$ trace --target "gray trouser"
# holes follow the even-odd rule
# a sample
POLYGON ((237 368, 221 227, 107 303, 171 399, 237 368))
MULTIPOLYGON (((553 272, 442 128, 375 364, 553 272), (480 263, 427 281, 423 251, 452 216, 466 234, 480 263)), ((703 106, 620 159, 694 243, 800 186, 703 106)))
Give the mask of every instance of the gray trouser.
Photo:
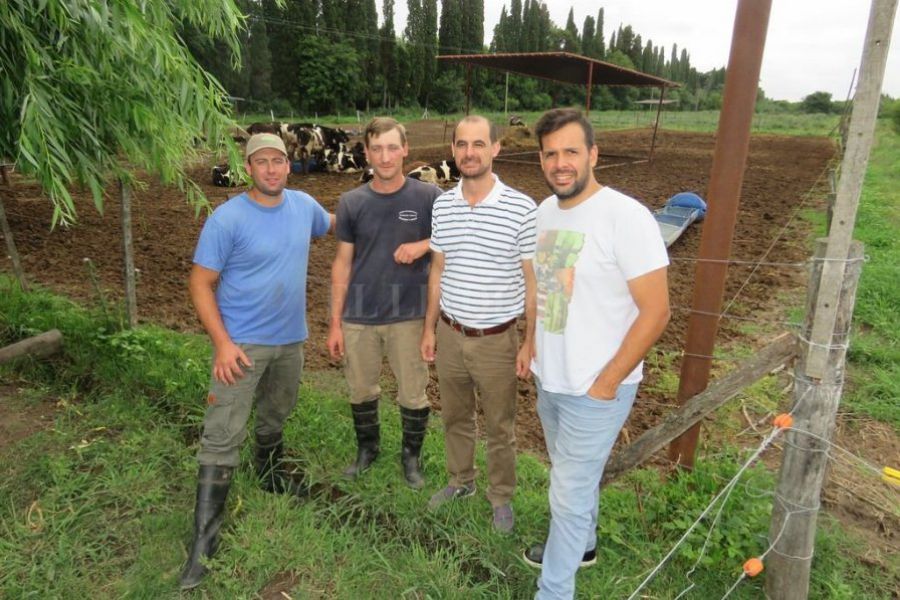
POLYGON ((257 407, 255 429, 256 435, 270 435, 282 432, 287 419, 297 402, 300 379, 303 363, 303 347, 302 342, 280 346, 245 344, 238 344, 251 361, 252 367, 244 368, 244 376, 231 385, 211 379, 208 402, 197 460, 202 465, 239 466, 239 450, 247 436, 247 422, 255 399, 257 407))

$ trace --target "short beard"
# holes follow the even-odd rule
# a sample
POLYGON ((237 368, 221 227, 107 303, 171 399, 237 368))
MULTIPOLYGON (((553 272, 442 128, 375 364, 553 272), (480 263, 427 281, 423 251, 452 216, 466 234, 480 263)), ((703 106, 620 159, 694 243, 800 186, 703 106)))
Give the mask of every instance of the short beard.
POLYGON ((569 191, 565 192, 558 190, 548 179, 547 183, 549 188, 557 197, 560 201, 565 201, 577 196, 585 190, 588 184, 588 177, 586 176, 582 178, 575 180, 569 191))

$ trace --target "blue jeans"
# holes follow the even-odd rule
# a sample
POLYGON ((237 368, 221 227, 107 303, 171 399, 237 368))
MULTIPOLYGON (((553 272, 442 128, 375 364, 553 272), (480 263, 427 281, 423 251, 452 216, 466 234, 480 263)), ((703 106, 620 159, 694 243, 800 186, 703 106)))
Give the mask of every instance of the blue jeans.
POLYGON ((599 507, 599 485, 605 465, 615 441, 629 414, 638 388, 638 383, 620 385, 614 400, 596 400, 587 395, 575 396, 545 391, 537 381, 538 398, 537 411, 541 421, 551 463, 549 497, 551 518, 549 533, 545 546, 536 599, 541 600, 574 598, 575 575, 584 552, 595 549, 599 507))

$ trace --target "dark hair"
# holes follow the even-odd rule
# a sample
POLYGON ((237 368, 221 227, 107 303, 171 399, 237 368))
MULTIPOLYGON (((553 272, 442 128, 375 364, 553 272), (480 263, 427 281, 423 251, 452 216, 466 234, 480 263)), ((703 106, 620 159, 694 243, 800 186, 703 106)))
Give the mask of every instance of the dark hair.
POLYGON ((458 126, 463 123, 473 123, 482 122, 487 124, 489 128, 489 139, 492 144, 497 143, 499 139, 499 130, 496 124, 485 117, 478 115, 468 115, 461 119, 453 130, 451 138, 451 144, 455 143, 455 137, 458 126))
POLYGON ((364 138, 366 147, 368 147, 369 142, 372 138, 380 136, 392 130, 397 130, 400 136, 401 142, 404 146, 407 142, 406 131, 404 126, 394 119, 390 117, 374 117, 367 125, 364 132, 364 138))
POLYGON ((570 108, 559 108, 550 110, 544 113, 539 119, 535 125, 535 133, 539 143, 539 148, 542 148, 543 137, 556 131, 571 123, 576 123, 582 128, 584 135, 586 145, 589 149, 595 145, 594 131, 590 122, 580 109, 570 108))

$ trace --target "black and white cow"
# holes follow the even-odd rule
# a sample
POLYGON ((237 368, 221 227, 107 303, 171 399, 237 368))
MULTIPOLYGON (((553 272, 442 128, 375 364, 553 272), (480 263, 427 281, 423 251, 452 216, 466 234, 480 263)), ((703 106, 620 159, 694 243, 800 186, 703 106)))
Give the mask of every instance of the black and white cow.
POLYGON ((459 181, 460 175, 454 159, 449 159, 427 165, 418 166, 407 173, 408 177, 439 185, 443 185, 459 181))
POLYGON ((328 154, 327 161, 327 170, 330 172, 355 172, 367 168, 367 162, 364 147, 362 142, 358 142, 350 148, 344 143, 339 143, 339 151, 328 154))
POLYGON ((437 175, 439 183, 447 183, 458 182, 460 179, 460 173, 454 159, 447 159, 433 165, 438 173, 437 175))
POLYGON ((233 176, 230 171, 230 167, 227 165, 215 166, 212 169, 212 182, 214 186, 221 187, 232 187, 237 186, 239 182, 239 177, 233 176))

